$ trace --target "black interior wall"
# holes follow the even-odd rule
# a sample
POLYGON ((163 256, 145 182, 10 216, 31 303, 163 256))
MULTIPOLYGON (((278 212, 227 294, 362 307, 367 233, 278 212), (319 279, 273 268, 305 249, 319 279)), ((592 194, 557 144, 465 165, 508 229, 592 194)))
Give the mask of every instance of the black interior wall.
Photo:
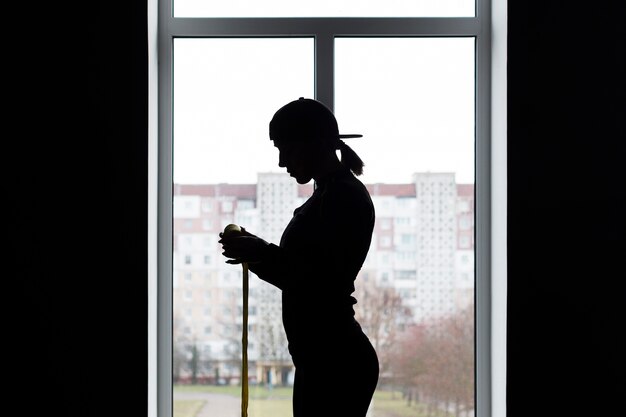
POLYGON ((625 391, 624 307, 626 302, 624 259, 626 261, 624 219, 626 122, 625 91, 626 17, 619 1, 580 4, 550 0, 536 3, 509 1, 508 16, 508 402, 509 416, 601 416, 620 410, 625 391))
MULTIPOLYGON (((28 416, 46 413, 83 416, 146 415, 147 255, 147 126, 146 5, 142 2, 78 2, 74 4, 22 4, 4 10, 13 23, 5 42, 5 101, 9 104, 5 111, 4 156, 9 256, 5 305, 7 328, 4 378, 12 383, 9 400, 23 405, 28 416)), ((539 3, 509 2, 509 80, 508 84, 509 214, 508 408, 510 416, 605 415, 619 405, 624 393, 623 269, 624 261, 624 70, 624 14, 616 1, 576 6, 572 3, 547 0, 539 3)))
POLYGON ((5 108, 5 130, 3 134, 5 175, 4 202, 8 205, 9 255, 6 259, 12 273, 3 275, 11 290, 4 293, 7 327, 4 374, 10 390, 5 397, 16 414, 35 416, 147 416, 147 24, 147 5, 141 1, 121 2, 22 2, 4 9, 5 33, 3 66, 9 70, 3 78, 5 108))

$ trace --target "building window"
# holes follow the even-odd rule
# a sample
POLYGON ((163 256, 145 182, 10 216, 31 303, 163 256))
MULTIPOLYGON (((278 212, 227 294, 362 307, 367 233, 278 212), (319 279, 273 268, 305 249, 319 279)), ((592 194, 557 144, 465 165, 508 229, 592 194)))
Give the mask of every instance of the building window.
POLYGON ((406 225, 410 224, 410 218, 406 217, 399 217, 395 219, 396 225, 406 225))
MULTIPOLYGON (((479 165, 471 156, 465 170, 473 175, 476 167, 488 166, 489 80, 490 17, 487 0, 428 0, 417 2, 320 2, 309 9, 312 14, 297 8, 301 2, 289 2, 282 8, 276 0, 248 2, 243 9, 239 0, 219 3, 184 0, 161 0, 159 9, 160 121, 160 157, 173 162, 174 170, 159 170, 160 195, 168 196, 172 183, 185 182, 192 171, 211 171, 213 154, 223 159, 224 155, 208 138, 232 134, 228 141, 256 156, 265 151, 266 143, 247 142, 240 137, 257 137, 266 131, 267 117, 281 105, 300 96, 314 97, 328 105, 338 116, 343 130, 358 132, 375 117, 366 112, 375 110, 383 124, 384 140, 401 145, 408 141, 408 132, 433 146, 428 152, 398 152, 399 166, 404 163, 427 169, 436 158, 456 147, 442 138, 445 130, 459 129, 457 137, 464 137, 462 155, 476 155, 479 165), (199 110, 195 100, 182 100, 184 87, 198 99, 205 99, 211 111, 199 110), (419 102, 429 88, 437 91, 434 101, 419 102), (364 106, 368 97, 376 97, 386 106, 364 106), (471 111, 453 113, 460 102, 468 104, 471 111), (423 116, 434 108, 447 109, 431 117, 423 116), (400 82, 403 88, 389 88, 391 80, 400 82), (462 100, 454 100, 454 93, 464 91, 462 100), (184 131, 197 135, 186 142, 184 131), (400 3, 409 5, 407 10, 394 9, 400 3), (281 83, 268 82, 269 76, 276 76, 281 83), (195 72, 200 78, 185 84, 195 72), (197 149, 187 145, 193 142, 200 144, 197 149), (431 3, 425 10, 416 8, 431 3), (197 126, 214 130, 200 131, 197 126)), ((404 251, 393 257, 391 236, 381 236, 379 242, 388 252, 373 259, 373 268, 385 267, 394 271, 394 277, 404 285, 409 281, 440 288, 443 279, 454 278, 453 272, 437 270, 437 266, 454 262, 454 183, 434 177, 421 182, 414 181, 414 194, 421 198, 419 213, 409 214, 409 200, 386 194, 377 199, 389 218, 381 218, 380 229, 391 229, 394 223, 402 228, 400 244, 413 246, 420 239, 420 252, 404 251), (423 265, 425 270, 396 271, 395 260, 423 265), (424 276, 431 277, 432 283, 424 282, 424 276)), ((200 199, 202 212, 218 211, 225 214, 218 221, 244 221, 237 211, 255 208, 252 200, 239 200, 240 196, 226 196, 226 189, 251 182, 234 176, 215 182, 215 206, 212 210, 209 199, 200 199)), ((231 289, 239 282, 223 269, 215 270, 216 284, 231 289)), ((436 312, 452 302, 442 298, 413 310, 436 312)), ((418 286, 400 290, 402 298, 409 301, 425 289, 418 286)), ((171 275, 164 263, 161 286, 172 291, 171 275)), ((371 142, 362 141, 366 165, 368 143, 376 142, 377 129, 367 129, 371 142)), ((283 228, 261 218, 258 224, 279 233, 283 228)), ((271 193, 286 199, 291 190, 272 186, 271 193)), ((471 248, 471 238, 460 236, 458 246, 471 248)), ((240 295, 227 291, 229 303, 234 306, 240 295)), ((224 326, 225 334, 234 338, 235 324, 224 326)), ((478 417, 486 417, 473 406, 467 411, 478 417)), ((194 221, 185 219, 182 228, 193 229, 194 221)), ((390 272, 381 272, 381 281, 390 282, 390 272)), ((387 179, 378 183, 391 185, 404 180, 387 179)), ((192 265, 191 255, 184 255, 184 265, 192 265)), ((168 331, 171 323, 159 323, 159 328, 168 331)), ((166 243, 169 230, 165 228, 160 235, 166 243)), ((282 215, 282 208, 269 214, 276 218, 282 215)), ((491 179, 484 176, 476 179, 487 185, 491 179)), ((208 231, 211 225, 205 219, 200 225, 208 231)), ((246 158, 233 158, 231 165, 236 165, 246 158)), ((384 157, 373 152, 369 160, 384 157)), ((216 313, 227 314, 229 307, 225 307, 216 313)), ((204 265, 210 264, 210 256, 204 256, 204 265)), ((375 173, 376 165, 372 163, 368 172, 375 173)), ((213 244, 204 239, 205 248, 213 244)), ((410 268, 404 262, 399 268, 410 268)), ((162 206, 167 214, 167 201, 162 206)))
POLYGON ((415 234, 402 234, 401 237, 401 243, 404 245, 415 245, 417 240, 415 234))
POLYGON ((415 270, 399 270, 394 272, 395 279, 398 280, 415 280, 417 276, 415 270))
POLYGON ((226 202, 222 202, 222 212, 225 213, 231 213, 233 210, 233 203, 230 201, 224 201, 226 202))

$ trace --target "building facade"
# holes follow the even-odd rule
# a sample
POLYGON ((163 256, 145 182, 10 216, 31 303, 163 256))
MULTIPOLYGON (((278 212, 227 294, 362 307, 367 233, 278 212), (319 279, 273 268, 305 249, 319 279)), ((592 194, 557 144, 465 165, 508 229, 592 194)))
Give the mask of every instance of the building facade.
MULTIPOLYGON (((268 241, 279 244, 281 235, 297 207, 313 194, 313 184, 299 185, 285 173, 258 173, 257 184, 238 184, 174 185, 173 267, 174 377, 178 382, 238 383, 241 365, 242 297, 242 271, 240 266, 225 264, 218 235, 228 223, 236 223, 268 241)), ((370 250, 357 280, 365 280, 381 288, 393 288, 409 311, 412 323, 426 323, 474 304, 474 184, 456 184, 454 173, 415 173, 412 182, 403 184, 366 184, 376 209, 376 222, 370 250)), ((249 297, 249 374, 252 382, 291 384, 293 376, 293 369, 281 321, 280 290, 251 275, 249 297)), ((356 308, 368 308, 357 303, 356 308)))

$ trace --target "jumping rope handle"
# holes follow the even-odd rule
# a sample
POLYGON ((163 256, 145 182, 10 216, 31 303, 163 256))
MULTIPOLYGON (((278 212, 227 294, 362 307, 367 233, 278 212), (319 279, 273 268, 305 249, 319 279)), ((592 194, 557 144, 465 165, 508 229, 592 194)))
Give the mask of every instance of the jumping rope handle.
MULTIPOLYGON (((242 387, 241 410, 241 417, 247 417, 248 399, 249 395, 248 390, 248 357, 247 353, 248 341, 248 296, 249 290, 248 267, 247 261, 242 263, 243 271, 243 312, 242 335, 242 362, 241 377, 242 387)), ((230 234, 240 233, 241 229, 238 225, 230 224, 224 228, 223 236, 230 234)))

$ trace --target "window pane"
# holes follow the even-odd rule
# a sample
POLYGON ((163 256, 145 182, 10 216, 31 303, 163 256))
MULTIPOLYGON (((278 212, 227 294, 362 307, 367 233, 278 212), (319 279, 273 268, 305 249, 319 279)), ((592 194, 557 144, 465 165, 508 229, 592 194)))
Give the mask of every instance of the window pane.
MULTIPOLYGON (((377 225, 368 257, 356 281, 357 317, 376 345, 382 367, 379 389, 372 405, 373 416, 393 416, 393 407, 405 407, 411 397, 410 410, 428 409, 433 413, 445 403, 471 416, 473 394, 474 182, 474 39, 342 39, 336 39, 336 111, 342 132, 366 135, 348 142, 367 163, 361 179, 369 189, 377 211, 377 225), (420 360, 425 372, 414 375, 408 372, 420 360), (406 397, 389 390, 401 388, 406 397)), ((231 221, 240 225, 276 244, 295 207, 299 206, 313 193, 311 184, 299 186, 276 165, 276 153, 267 136, 267 124, 276 109, 297 96, 313 96, 313 44, 311 39, 179 39, 175 40, 174 117, 174 417, 202 408, 210 414, 223 415, 239 412, 239 388, 241 321, 241 268, 224 264, 216 234, 231 221), (236 151, 237 158, 222 158, 236 151)), ((249 357, 251 392, 250 415, 262 415, 269 406, 273 417, 290 416, 293 368, 283 335, 278 290, 251 276, 249 357)))
POLYGON ((312 97, 314 89, 314 44, 312 38, 247 39, 175 39, 174 64, 174 183, 255 183, 257 172, 278 171, 276 152, 269 139, 268 130, 269 121, 277 109, 284 104, 301 96, 312 97))
POLYGON ((365 160, 366 166, 362 179, 366 182, 401 182, 410 180, 412 173, 420 171, 447 172, 454 173, 457 183, 474 183, 474 38, 337 38, 335 42, 335 110, 342 132, 363 134, 364 138, 347 140, 365 160))
POLYGON ((393 397, 390 387, 409 395, 397 404, 411 402, 416 410, 447 411, 453 415, 473 415, 474 403, 474 155, 475 78, 474 38, 336 38, 335 59, 335 107, 341 132, 364 134, 363 138, 346 140, 365 162, 363 181, 369 188, 377 213, 375 237, 366 262, 357 279, 356 316, 376 346, 381 362, 381 374, 377 394, 372 405, 375 415, 387 415, 384 408, 393 397))
POLYGON ((475 0, 380 0, 374 1, 352 0, 322 0, 312 1, 298 0, 234 0, 226 1, 204 0, 174 0, 174 17, 181 17, 445 17, 467 17, 475 15, 475 0))
MULTIPOLYGON (((314 55, 313 40, 309 38, 281 39, 176 39, 174 45, 174 130, 173 147, 174 161, 173 300, 173 341, 174 417, 193 415, 237 415, 240 408, 239 390, 241 363, 242 307, 242 270, 240 266, 225 264, 217 234, 229 223, 237 223, 272 242, 277 242, 276 232, 298 204, 295 186, 278 170, 278 153, 269 139, 268 124, 275 111, 284 104, 301 96, 312 97, 314 89, 314 55)), ((287 385, 293 376, 293 367, 282 328, 279 290, 250 275, 249 340, 250 415, 260 415, 255 397, 268 395, 267 380, 277 385, 287 385)), ((278 406, 287 407, 291 401, 288 397, 278 406)))

